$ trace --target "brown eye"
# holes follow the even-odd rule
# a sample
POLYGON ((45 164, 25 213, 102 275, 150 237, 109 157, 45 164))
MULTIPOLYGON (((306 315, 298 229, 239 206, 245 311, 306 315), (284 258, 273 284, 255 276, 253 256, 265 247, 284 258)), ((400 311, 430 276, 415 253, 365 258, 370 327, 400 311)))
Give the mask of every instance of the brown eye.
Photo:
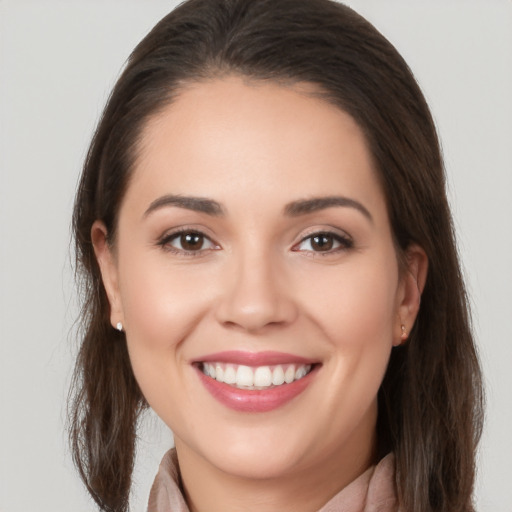
POLYGON ((320 234, 315 236, 311 237, 311 246, 312 250, 317 251, 327 251, 332 249, 334 245, 334 240, 333 236, 326 234, 320 234))
POLYGON ((204 235, 197 233, 184 233, 180 235, 180 242, 182 250, 191 251, 196 251, 202 249, 204 244, 204 235))
POLYGON ((170 235, 164 238, 160 243, 160 245, 176 253, 199 253, 206 250, 219 248, 207 236, 200 232, 190 231, 184 231, 170 235))
POLYGON ((303 239, 300 243, 295 246, 293 250, 314 253, 335 253, 339 251, 351 249, 354 245, 351 238, 337 234, 326 232, 317 232, 303 239))

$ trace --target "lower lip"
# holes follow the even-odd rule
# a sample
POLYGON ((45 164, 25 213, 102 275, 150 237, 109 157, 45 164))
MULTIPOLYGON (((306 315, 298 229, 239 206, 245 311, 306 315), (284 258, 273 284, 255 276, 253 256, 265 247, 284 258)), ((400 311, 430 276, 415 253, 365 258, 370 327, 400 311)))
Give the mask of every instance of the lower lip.
POLYGON ((267 412, 278 408, 284 405, 303 392, 312 381, 317 371, 318 367, 314 366, 310 373, 304 377, 289 384, 285 384, 264 390, 250 390, 240 389, 218 381, 212 378, 207 376, 197 367, 196 370, 202 383, 215 399, 231 409, 241 412, 267 412))

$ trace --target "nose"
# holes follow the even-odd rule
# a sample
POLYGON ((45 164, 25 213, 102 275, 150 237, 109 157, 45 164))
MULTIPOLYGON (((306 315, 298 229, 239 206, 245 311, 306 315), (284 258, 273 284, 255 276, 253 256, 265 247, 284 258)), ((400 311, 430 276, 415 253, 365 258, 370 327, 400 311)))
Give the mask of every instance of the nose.
POLYGON ((287 281, 283 268, 274 261, 268 254, 258 256, 254 254, 247 257, 241 257, 232 262, 226 272, 229 276, 224 281, 224 289, 217 304, 216 311, 217 320, 225 326, 238 328, 248 332, 255 333, 271 326, 282 326, 291 324, 297 316, 297 308, 293 296, 292 288, 287 281))

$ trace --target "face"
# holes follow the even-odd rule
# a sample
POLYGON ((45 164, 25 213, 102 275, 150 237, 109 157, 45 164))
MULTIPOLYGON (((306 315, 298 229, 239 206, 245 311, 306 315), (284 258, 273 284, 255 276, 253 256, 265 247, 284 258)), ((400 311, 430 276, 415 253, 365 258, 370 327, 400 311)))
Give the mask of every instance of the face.
POLYGON ((93 228, 93 239, 112 309, 112 325, 123 324, 135 376, 149 404, 174 432, 178 452, 229 473, 253 478, 288 476, 301 471, 334 472, 341 461, 352 461, 362 467, 374 454, 377 410, 376 398, 393 345, 400 343, 401 323, 410 328, 414 319, 414 285, 399 270, 385 202, 363 134, 352 117, 310 94, 313 88, 306 85, 287 87, 232 77, 189 86, 145 127, 134 173, 121 206, 115 248, 111 251, 104 242, 105 228, 98 222, 93 228))

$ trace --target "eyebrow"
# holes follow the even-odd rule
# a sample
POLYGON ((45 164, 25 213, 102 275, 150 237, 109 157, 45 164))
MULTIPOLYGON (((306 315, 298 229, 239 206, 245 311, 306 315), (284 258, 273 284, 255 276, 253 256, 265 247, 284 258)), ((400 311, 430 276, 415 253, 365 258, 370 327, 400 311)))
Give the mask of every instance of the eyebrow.
MULTIPOLYGON (((328 196, 309 199, 293 201, 285 206, 284 211, 285 215, 293 217, 304 215, 333 207, 350 207, 355 209, 362 213, 367 219, 374 222, 369 210, 356 200, 341 196, 328 196)), ((223 216, 225 212, 221 204, 214 200, 206 198, 199 197, 175 195, 169 194, 156 199, 150 205, 144 213, 144 217, 159 209, 166 207, 177 207, 203 213, 214 216, 223 216)))
POLYGON ((353 199, 341 196, 329 196, 325 197, 321 197, 294 201, 286 205, 284 211, 285 215, 294 217, 316 212, 325 209, 333 207, 347 207, 356 209, 361 213, 371 222, 373 222, 373 218, 368 209, 359 202, 353 199))
POLYGON ((146 217, 153 212, 164 207, 177 207, 203 213, 214 216, 220 216, 224 215, 224 209, 218 202, 207 198, 187 196, 175 195, 166 195, 156 199, 148 207, 143 216, 146 217))

